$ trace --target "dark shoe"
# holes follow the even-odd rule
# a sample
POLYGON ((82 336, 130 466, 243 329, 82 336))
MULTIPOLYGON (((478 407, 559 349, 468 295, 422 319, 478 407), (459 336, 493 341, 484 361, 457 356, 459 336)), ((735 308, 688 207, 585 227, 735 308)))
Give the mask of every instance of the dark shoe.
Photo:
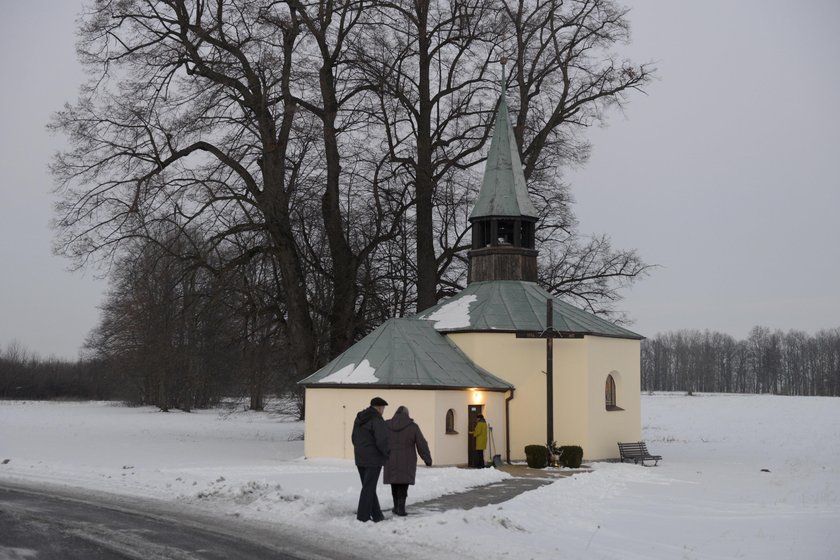
POLYGON ((406 498, 399 498, 396 505, 396 515, 401 516, 407 516, 407 513, 405 509, 406 503, 406 498))

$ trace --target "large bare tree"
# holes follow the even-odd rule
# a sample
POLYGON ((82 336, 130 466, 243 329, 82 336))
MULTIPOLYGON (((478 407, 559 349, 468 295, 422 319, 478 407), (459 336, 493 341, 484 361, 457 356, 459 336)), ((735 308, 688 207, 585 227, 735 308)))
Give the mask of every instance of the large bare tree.
POLYGON ((53 169, 61 184, 58 208, 59 250, 83 262, 92 255, 112 257, 130 238, 149 237, 150 225, 161 222, 191 227, 228 256, 232 247, 242 249, 227 260, 226 266, 236 266, 268 252, 277 263, 281 281, 283 312, 280 316, 298 373, 311 372, 321 361, 308 288, 309 284, 300 239, 313 197, 321 200, 321 217, 331 260, 326 268, 333 281, 333 308, 330 314, 331 353, 342 350, 352 339, 355 269, 355 256, 349 245, 338 192, 339 161, 335 141, 335 91, 325 87, 336 80, 329 65, 334 53, 329 52, 322 36, 332 32, 332 21, 328 16, 318 25, 310 23, 300 6, 276 2, 228 1, 206 2, 136 0, 124 2, 96 1, 81 26, 81 60, 94 73, 79 102, 58 114, 53 125, 69 135, 74 149, 57 157, 53 169), (326 57, 317 82, 311 79, 311 55, 326 57), (321 91, 324 105, 318 109, 310 100, 309 91, 321 91), (231 239, 252 231, 252 244, 242 246, 231 239), (318 50, 306 49, 308 40, 317 43, 318 50), (308 32, 302 32, 303 22, 309 22, 308 32))
POLYGON ((304 376, 338 353, 386 316, 422 309, 462 285, 467 216, 480 180, 480 168, 499 91, 499 58, 507 54, 514 62, 508 78, 520 145, 533 195, 544 215, 544 238, 554 240, 544 278, 558 292, 574 284, 582 294, 595 279, 607 288, 587 297, 592 310, 618 296, 617 288, 645 270, 635 254, 605 251, 606 243, 587 245, 576 240, 568 190, 559 180, 558 168, 587 158, 584 128, 601 120, 607 106, 619 104, 651 78, 648 66, 617 61, 609 50, 627 37, 626 13, 609 0, 547 1, 455 0, 439 3, 396 0, 96 0, 81 19, 79 54, 91 77, 78 100, 57 114, 52 126, 69 137, 71 149, 57 155, 52 168, 57 181, 57 250, 83 266, 92 259, 110 263, 137 239, 167 248, 159 233, 179 231, 178 258, 219 278, 246 277, 256 262, 273 273, 259 276, 266 285, 247 284, 256 292, 248 336, 282 336, 294 374, 304 376), (608 265, 614 255, 628 257, 629 266, 608 265), (577 282, 558 276, 579 271, 577 282), (276 327, 263 324, 256 316, 276 321, 276 327))
POLYGON ((531 194, 541 211, 540 232, 543 258, 542 279, 555 293, 566 295, 594 311, 612 313, 618 290, 643 274, 648 268, 635 252, 616 250, 603 235, 587 241, 578 234, 567 186, 559 179, 562 168, 584 163, 590 154, 585 129, 604 120, 608 108, 625 104, 631 92, 639 91, 651 80, 652 66, 619 59, 612 48, 630 39, 627 10, 608 0, 515 0, 455 0, 444 3, 391 1, 377 3, 357 58, 372 90, 383 96, 380 117, 385 126, 391 158, 402 165, 414 187, 416 209, 414 224, 418 310, 434 304, 440 296, 463 287, 468 212, 480 178, 480 166, 499 93, 500 61, 510 58, 510 70, 502 87, 508 89, 516 118, 515 132, 531 194))

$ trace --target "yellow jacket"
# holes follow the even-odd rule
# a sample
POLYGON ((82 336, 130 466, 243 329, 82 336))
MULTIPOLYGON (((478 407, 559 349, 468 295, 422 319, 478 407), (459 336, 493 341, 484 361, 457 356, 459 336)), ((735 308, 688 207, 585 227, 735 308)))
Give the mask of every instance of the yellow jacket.
POLYGON ((487 425, 485 421, 479 420, 476 425, 474 431, 469 433, 475 437, 475 446, 476 450, 485 450, 487 446, 487 425))

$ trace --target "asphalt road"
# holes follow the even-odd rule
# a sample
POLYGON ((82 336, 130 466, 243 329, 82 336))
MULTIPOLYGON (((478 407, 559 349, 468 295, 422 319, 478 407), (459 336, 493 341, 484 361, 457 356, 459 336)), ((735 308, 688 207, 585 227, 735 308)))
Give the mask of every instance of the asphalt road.
MULTIPOLYGON (((320 539, 317 545, 276 527, 258 526, 241 522, 235 519, 219 518, 189 512, 174 505, 101 494, 82 493, 78 491, 11 484, 0 482, 0 560, 120 560, 125 559, 148 560, 265 560, 320 560, 339 557, 338 549, 320 539)), ((350 557, 345 542, 341 548, 340 558, 350 557)))

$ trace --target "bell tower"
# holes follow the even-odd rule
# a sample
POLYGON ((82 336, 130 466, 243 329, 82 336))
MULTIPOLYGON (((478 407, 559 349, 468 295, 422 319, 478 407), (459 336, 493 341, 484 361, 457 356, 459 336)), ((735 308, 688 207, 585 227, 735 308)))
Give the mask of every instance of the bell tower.
POLYGON ((469 260, 468 283, 483 281, 502 280, 537 281, 537 253, 534 234, 538 213, 529 198, 517 144, 510 121, 504 88, 504 65, 507 60, 503 59, 502 92, 495 118, 494 129, 485 169, 481 190, 469 219, 472 229, 472 247, 468 254, 469 260))

